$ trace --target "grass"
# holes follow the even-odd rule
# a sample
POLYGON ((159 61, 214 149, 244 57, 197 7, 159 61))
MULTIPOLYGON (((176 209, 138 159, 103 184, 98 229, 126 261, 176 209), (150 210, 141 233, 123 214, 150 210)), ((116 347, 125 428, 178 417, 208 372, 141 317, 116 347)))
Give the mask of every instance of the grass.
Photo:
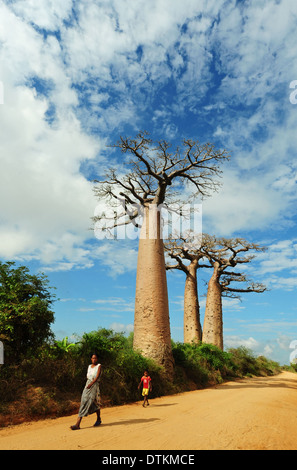
POLYGON ((23 358, 17 365, 6 363, 0 368, 0 427, 41 418, 62 416, 76 413, 79 406, 81 393, 86 380, 86 372, 90 356, 94 351, 98 353, 103 370, 100 388, 103 407, 124 404, 142 399, 141 394, 137 388, 144 369, 148 369, 153 383, 152 397, 165 395, 203 388, 232 379, 247 376, 260 376, 278 374, 282 369, 280 365, 263 357, 254 357, 251 351, 245 348, 231 349, 225 352, 209 344, 187 344, 171 342, 175 365, 173 382, 168 381, 158 365, 133 350, 132 345, 132 336, 126 337, 111 330, 102 329, 86 334, 71 346, 65 341, 46 345, 39 350, 34 357, 23 358))

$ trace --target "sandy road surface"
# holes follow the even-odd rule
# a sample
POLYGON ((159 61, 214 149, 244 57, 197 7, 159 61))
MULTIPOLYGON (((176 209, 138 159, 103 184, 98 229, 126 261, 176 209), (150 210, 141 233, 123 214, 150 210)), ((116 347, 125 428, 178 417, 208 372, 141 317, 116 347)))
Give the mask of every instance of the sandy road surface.
POLYGON ((111 408, 102 409, 102 425, 98 428, 92 427, 96 417, 92 416, 83 419, 81 429, 73 432, 68 428, 75 422, 76 416, 54 419, 50 419, 28 424, 24 424, 0 430, 0 450, 22 449, 113 450, 194 450, 220 449, 297 450, 296 428, 297 424, 297 374, 284 372, 274 377, 246 379, 227 383, 208 389, 159 398, 150 400, 150 406, 144 409, 140 402, 134 404, 111 408))

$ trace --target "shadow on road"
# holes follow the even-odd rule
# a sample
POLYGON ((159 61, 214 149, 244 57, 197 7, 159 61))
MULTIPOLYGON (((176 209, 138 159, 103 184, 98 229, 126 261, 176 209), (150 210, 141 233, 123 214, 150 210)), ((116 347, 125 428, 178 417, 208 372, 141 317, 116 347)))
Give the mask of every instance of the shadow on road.
POLYGON ((165 407, 177 405, 177 403, 170 403, 166 404, 155 404, 153 405, 154 409, 156 407, 165 407))
POLYGON ((146 419, 137 419, 123 420, 115 422, 109 423, 103 423, 99 426, 100 428, 112 426, 126 425, 141 424, 146 424, 150 422, 157 421, 159 421, 159 418, 150 418, 146 419))
POLYGON ((228 382, 227 384, 223 384, 215 387, 216 389, 221 390, 230 390, 230 388, 237 388, 235 389, 244 388, 288 388, 297 390, 297 381, 283 378, 278 378, 276 376, 272 377, 268 377, 272 379, 271 381, 266 378, 261 378, 257 377, 255 378, 234 380, 234 382, 228 382))

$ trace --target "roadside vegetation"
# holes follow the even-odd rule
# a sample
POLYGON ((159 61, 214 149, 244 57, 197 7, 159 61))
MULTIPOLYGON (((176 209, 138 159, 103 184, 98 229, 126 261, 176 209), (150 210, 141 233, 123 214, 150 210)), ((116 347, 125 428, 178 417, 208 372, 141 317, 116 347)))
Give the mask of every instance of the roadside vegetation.
POLYGON ((96 351, 102 365, 103 372, 100 386, 102 407, 120 405, 142 399, 138 385, 144 370, 148 369, 153 382, 153 397, 200 389, 245 376, 273 375, 281 371, 280 365, 262 357, 256 358, 247 348, 240 348, 224 351, 215 345, 202 342, 171 343, 173 364, 169 380, 167 370, 161 369, 157 362, 142 355, 135 347, 133 335, 127 337, 123 334, 101 328, 69 341, 67 337, 58 341, 51 329, 51 324, 54 320, 53 304, 56 298, 45 274, 31 274, 26 266, 16 267, 14 262, 0 263, 0 345, 4 347, 4 364, 0 364, 0 427, 43 418, 62 416, 77 413, 91 355, 96 351))
POLYGON ((173 381, 168 381, 157 364, 143 356, 133 349, 133 335, 128 336, 105 329, 100 329, 85 334, 74 342, 69 342, 67 337, 62 341, 53 340, 36 349, 33 355, 31 350, 16 363, 8 358, 0 368, 0 427, 43 418, 63 416, 78 412, 81 394, 86 378, 86 372, 90 356, 94 351, 98 352, 103 370, 101 382, 101 395, 102 407, 124 404, 141 400, 141 394, 137 387, 144 370, 148 369, 153 381, 153 397, 200 389, 245 376, 263 376, 277 374, 282 370, 280 365, 263 357, 256 357, 246 348, 231 349, 225 352, 210 344, 188 344, 171 342, 175 365, 173 381))

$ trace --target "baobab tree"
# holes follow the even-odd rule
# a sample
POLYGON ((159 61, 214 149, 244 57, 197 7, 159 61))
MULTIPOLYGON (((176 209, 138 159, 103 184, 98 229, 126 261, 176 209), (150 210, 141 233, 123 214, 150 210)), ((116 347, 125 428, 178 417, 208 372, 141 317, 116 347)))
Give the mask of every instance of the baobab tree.
MULTIPOLYGON (((177 194, 181 194, 186 185, 193 187, 192 196, 207 197, 220 186, 217 178, 221 173, 220 164, 229 158, 225 150, 216 150, 213 144, 203 144, 189 139, 184 140, 181 147, 172 152, 170 144, 164 140, 154 143, 147 132, 141 132, 134 139, 121 137, 113 147, 119 149, 123 156, 122 164, 123 170, 121 175, 117 168, 109 168, 103 181, 95 180, 95 193, 100 199, 121 207, 121 211, 117 210, 112 220, 106 219, 106 230, 132 223, 139 228, 140 215, 143 219, 139 239, 136 286, 134 328, 134 349, 140 350, 144 356, 154 359, 170 375, 173 369, 166 274, 161 222, 161 209, 166 201, 167 205, 176 201, 177 194)), ((93 218, 101 224, 105 214, 93 218)))
POLYGON ((240 293, 249 293, 254 292, 261 293, 266 290, 265 285, 248 280, 245 274, 238 272, 228 271, 229 269, 246 263, 250 263, 256 254, 250 254, 241 256, 243 253, 265 251, 265 247, 260 247, 258 244, 250 243, 241 238, 223 238, 217 239, 213 237, 213 247, 205 251, 205 255, 214 269, 208 284, 203 330, 202 338, 202 342, 213 344, 223 350, 223 325, 222 302, 222 296, 234 296, 240 293), (246 288, 232 287, 233 282, 242 282, 246 283, 246 288))
POLYGON ((196 234, 191 231, 177 239, 169 239, 164 242, 165 251, 170 259, 177 262, 172 265, 169 259, 166 265, 166 270, 173 270, 175 269, 183 271, 186 276, 184 295, 184 318, 183 322, 184 338, 184 343, 199 343, 202 339, 202 330, 200 318, 200 311, 198 291, 198 285, 197 272, 199 268, 210 268, 213 266, 207 260, 205 256, 205 251, 209 242, 208 235, 196 234))

